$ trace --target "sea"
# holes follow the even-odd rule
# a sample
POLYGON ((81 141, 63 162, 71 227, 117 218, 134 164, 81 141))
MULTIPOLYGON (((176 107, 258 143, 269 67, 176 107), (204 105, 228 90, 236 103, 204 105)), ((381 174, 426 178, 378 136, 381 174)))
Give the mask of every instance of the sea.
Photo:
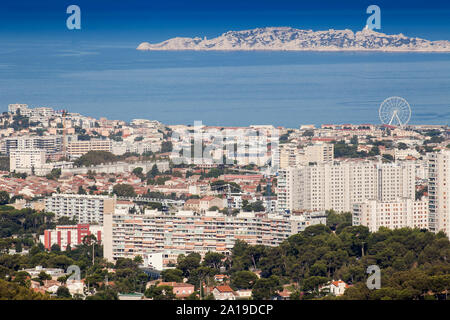
POLYGON ((167 124, 192 124, 198 120, 207 125, 244 126, 255 124, 267 124, 296 128, 303 124, 350 123, 379 123, 378 110, 382 101, 391 96, 401 96, 409 102, 412 112, 410 124, 450 124, 450 53, 320 52, 280 52, 260 51, 248 52, 136 51, 138 43, 88 42, 72 44, 47 40, 33 43, 18 42, 0 48, 0 111, 6 111, 9 103, 25 103, 33 107, 46 106, 95 117, 129 121, 136 118, 157 120, 167 124))

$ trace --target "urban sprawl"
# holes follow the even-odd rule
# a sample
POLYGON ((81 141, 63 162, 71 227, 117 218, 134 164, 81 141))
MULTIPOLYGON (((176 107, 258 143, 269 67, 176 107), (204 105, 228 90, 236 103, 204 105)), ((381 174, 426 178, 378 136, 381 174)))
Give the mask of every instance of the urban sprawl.
MULTIPOLYGON (((390 249, 402 256, 405 266, 400 266, 400 256, 388 263, 376 258, 376 243, 402 236, 419 245, 419 237, 427 237, 421 249, 435 246, 441 240, 447 251, 450 232, 450 128, 445 125, 408 125, 404 127, 369 124, 345 124, 301 125, 297 128, 276 127, 271 125, 253 125, 246 127, 214 127, 198 122, 191 125, 165 125, 155 120, 135 119, 130 122, 89 117, 77 113, 45 107, 32 108, 24 104, 11 104, 0 117, 0 278, 30 290, 30 297, 47 297, 125 299, 294 299, 305 297, 361 297, 364 270, 353 270, 352 265, 384 264, 400 271, 425 258, 411 248, 405 251, 394 243, 390 249), (297 264, 295 259, 300 253, 286 252, 288 246, 305 248, 316 244, 315 257, 297 264), (71 277, 67 270, 72 264, 81 269, 81 277, 71 277), (326 246, 330 251, 321 253, 322 246, 326 246)), ((430 276, 443 276, 443 288, 411 293, 414 298, 441 294, 449 289, 449 270, 438 274, 423 272, 430 276)), ((400 293, 383 293, 393 298, 400 293)))

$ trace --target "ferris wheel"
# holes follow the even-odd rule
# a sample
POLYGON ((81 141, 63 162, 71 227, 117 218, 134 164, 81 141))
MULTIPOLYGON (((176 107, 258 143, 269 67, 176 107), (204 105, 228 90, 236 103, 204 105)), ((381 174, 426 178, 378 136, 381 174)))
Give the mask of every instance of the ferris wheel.
POLYGON ((403 127, 409 122, 411 115, 411 109, 409 104, 404 98, 398 97, 391 97, 384 100, 381 104, 379 108, 379 115, 380 119, 383 124, 392 125, 403 127))

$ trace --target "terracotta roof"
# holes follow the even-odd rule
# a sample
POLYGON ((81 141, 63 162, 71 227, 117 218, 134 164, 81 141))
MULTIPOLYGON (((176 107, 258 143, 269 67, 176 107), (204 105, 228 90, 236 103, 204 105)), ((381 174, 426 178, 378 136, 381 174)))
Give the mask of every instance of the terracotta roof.
POLYGON ((226 285, 221 285, 223 286, 216 286, 215 289, 216 289, 220 292, 222 293, 229 292, 234 292, 230 286, 226 285))

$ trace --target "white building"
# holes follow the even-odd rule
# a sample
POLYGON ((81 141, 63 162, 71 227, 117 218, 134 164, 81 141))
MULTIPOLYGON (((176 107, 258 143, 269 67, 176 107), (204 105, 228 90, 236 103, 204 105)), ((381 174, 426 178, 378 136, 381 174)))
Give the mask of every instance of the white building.
POLYGON ((35 168, 41 168, 46 162, 46 154, 45 150, 39 149, 19 149, 15 149, 11 150, 10 155, 10 172, 24 172, 29 174, 34 172, 35 168))
POLYGON ((411 199, 400 199, 396 201, 383 202, 375 200, 368 200, 362 203, 354 204, 353 209, 353 222, 352 224, 356 226, 361 225, 368 227, 371 232, 376 232, 381 227, 385 227, 390 229, 394 229, 406 227, 413 228, 428 229, 429 226, 428 221, 429 217, 428 204, 428 199, 424 198, 421 200, 415 201, 411 199))
POLYGON ((428 191, 429 195, 429 201, 430 219, 429 224, 430 230, 435 232, 444 231, 450 238, 450 150, 444 150, 438 153, 428 153, 429 181, 428 191))
POLYGON ((47 154, 51 154, 59 152, 62 150, 62 144, 63 140, 62 136, 58 135, 40 136, 31 136, 28 135, 24 136, 20 136, 8 137, 1 141, 1 154, 9 155, 12 150, 17 149, 41 149, 45 150, 47 154))
POLYGON ((345 161, 339 162, 304 165, 280 170, 278 181, 278 211, 283 212, 297 210, 304 210, 319 211, 332 209, 336 211, 351 211, 353 204, 362 202, 368 199, 376 199, 382 201, 388 201, 400 198, 415 198, 415 164, 410 162, 392 163, 383 163, 367 161, 345 161))
POLYGON ((17 104, 9 104, 8 107, 8 112, 9 112, 13 114, 17 114, 19 111, 21 115, 29 115, 30 112, 27 104, 21 104, 15 103, 17 104))
POLYGON ((344 281, 340 280, 336 281, 332 281, 326 285, 321 287, 320 290, 321 291, 325 291, 326 289, 330 293, 336 296, 342 296, 347 288, 350 287, 344 281))
POLYGON ((310 163, 328 163, 333 162, 334 158, 334 145, 326 143, 315 143, 315 144, 306 146, 304 149, 298 149, 296 145, 292 144, 288 144, 280 146, 279 158, 279 162, 280 168, 285 169, 289 167, 293 167, 302 165, 306 165, 310 163))
POLYGON ((107 196, 99 195, 89 195, 67 194, 55 194, 45 199, 45 211, 55 213, 57 219, 61 217, 68 217, 72 219, 75 218, 80 223, 91 223, 96 222, 102 225, 103 223, 103 217, 105 213, 113 213, 116 199, 107 196))

